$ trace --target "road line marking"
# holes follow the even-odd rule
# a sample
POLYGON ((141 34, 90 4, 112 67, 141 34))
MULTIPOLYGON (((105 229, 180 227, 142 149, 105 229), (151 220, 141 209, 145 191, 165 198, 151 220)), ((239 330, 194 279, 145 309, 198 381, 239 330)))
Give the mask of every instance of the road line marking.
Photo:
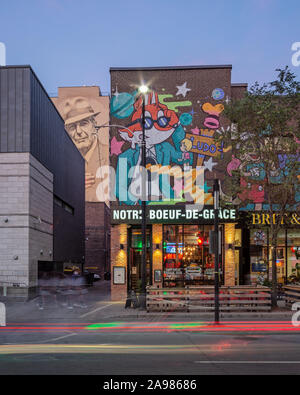
POLYGON ((80 318, 83 318, 87 316, 88 315, 92 314, 105 308, 114 305, 112 304, 108 304, 110 305, 103 306, 91 311, 80 316, 80 318))
POLYGON ((194 363, 205 364, 213 364, 211 363, 220 364, 300 364, 300 361, 194 361, 194 363))
MULTIPOLYGON (((53 341, 59 340, 64 338, 72 336, 77 335, 77 333, 71 333, 67 334, 67 335, 52 339, 49 339, 44 341, 40 341, 37 343, 30 342, 24 343, 22 344, 26 345, 32 345, 39 344, 43 343, 43 344, 48 342, 53 341)), ((2 345, 19 345, 19 343, 5 343, 2 345)))
POLYGON ((42 341, 39 343, 44 343, 52 341, 55 341, 66 338, 67 337, 74 336, 78 334, 76 333, 71 333, 67 334, 67 335, 52 339, 46 340, 47 341, 42 341))

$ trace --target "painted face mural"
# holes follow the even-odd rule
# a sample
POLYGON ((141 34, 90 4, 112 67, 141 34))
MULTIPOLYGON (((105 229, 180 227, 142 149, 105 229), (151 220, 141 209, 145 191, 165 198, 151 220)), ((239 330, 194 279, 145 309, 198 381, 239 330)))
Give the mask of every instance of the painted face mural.
MULTIPOLYGON (((169 110, 167 106, 159 102, 157 93, 153 92, 145 95, 145 130, 146 146, 151 147, 157 144, 161 143, 169 138, 175 130, 178 125, 179 120, 175 112, 176 111, 169 110)), ((131 143, 131 147, 134 148, 136 144, 142 140, 142 97, 139 98, 134 105, 134 111, 131 119, 131 123, 126 126, 126 129, 121 129, 120 134, 121 138, 131 143)))
POLYGON ((104 182, 105 176, 105 168, 109 163, 109 129, 101 129, 101 139, 97 132, 96 125, 107 124, 109 120, 109 98, 100 95, 100 90, 96 87, 65 87, 59 89, 59 96, 51 99, 60 113, 65 122, 65 128, 74 143, 85 160, 85 191, 86 201, 97 202, 109 201, 108 190, 108 182, 104 182))

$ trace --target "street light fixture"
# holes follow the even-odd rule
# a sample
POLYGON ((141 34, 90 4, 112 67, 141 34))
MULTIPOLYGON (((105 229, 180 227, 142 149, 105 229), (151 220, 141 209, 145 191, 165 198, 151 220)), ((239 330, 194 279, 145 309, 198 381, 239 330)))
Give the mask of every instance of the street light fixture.
MULTIPOLYGON (((142 206, 142 254, 141 277, 141 287, 140 306, 146 309, 146 247, 147 249, 146 242, 147 242, 146 237, 146 187, 147 183, 146 160, 146 150, 145 127, 145 96, 149 90, 148 85, 142 84, 138 89, 140 96, 142 99, 142 132, 141 151, 142 159, 141 157, 142 175, 142 184, 141 188, 142 206)), ((105 125, 95 126, 97 137, 99 129, 107 127, 121 127, 130 131, 130 130, 122 125, 105 125)))
POLYGON ((215 178, 214 183, 213 191, 214 197, 214 237, 215 241, 214 245, 215 249, 215 323, 219 323, 219 209, 220 203, 219 201, 220 197, 220 193, 219 180, 215 178))
POLYGON ((139 88, 139 92, 143 94, 146 94, 147 93, 149 89, 148 86, 143 84, 143 86, 142 84, 139 88))

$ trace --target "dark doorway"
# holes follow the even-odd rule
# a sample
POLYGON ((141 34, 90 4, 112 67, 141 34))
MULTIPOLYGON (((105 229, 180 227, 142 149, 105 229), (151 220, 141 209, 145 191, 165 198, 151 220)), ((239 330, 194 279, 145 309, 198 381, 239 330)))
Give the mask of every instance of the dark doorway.
MULTIPOLYGON (((142 233, 140 228, 136 228, 132 227, 134 228, 130 228, 129 237, 129 248, 128 277, 128 289, 138 292, 141 290, 141 283, 142 261, 142 233)), ((151 228, 147 228, 147 238, 146 261, 146 285, 152 285, 152 254, 150 253, 152 250, 152 233, 151 228)))

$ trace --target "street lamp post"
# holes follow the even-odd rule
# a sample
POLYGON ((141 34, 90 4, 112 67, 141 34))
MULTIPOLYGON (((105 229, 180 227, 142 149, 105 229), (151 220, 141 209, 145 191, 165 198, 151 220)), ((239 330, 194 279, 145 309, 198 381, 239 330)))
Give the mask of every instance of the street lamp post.
POLYGON ((146 308, 146 262, 147 240, 146 231, 147 227, 146 218, 146 193, 147 195, 146 186, 147 181, 146 162, 146 150, 145 127, 145 99, 144 95, 148 92, 148 87, 145 85, 141 85, 139 89, 142 99, 142 136, 141 149, 142 183, 141 189, 142 195, 142 231, 142 254, 141 277, 141 293, 140 304, 142 308, 146 308))
MULTIPOLYGON (((146 308, 146 257, 147 241, 146 232, 147 228, 146 215, 146 209, 147 191, 146 187, 147 183, 146 158, 146 150, 145 127, 145 95, 149 89, 147 85, 141 85, 139 88, 139 92, 142 99, 142 134, 141 149, 142 183, 141 187, 142 213, 142 251, 141 274, 141 288, 140 303, 140 307, 146 308)), ((105 125, 96 126, 97 135, 99 129, 107 127, 121 127, 130 131, 130 130, 122 125, 107 125, 103 124, 105 125)))
POLYGON ((215 178, 214 182, 214 186, 213 190, 214 196, 214 231, 215 241, 214 245, 215 249, 215 322, 219 324, 219 197, 220 193, 219 184, 219 180, 215 178))

